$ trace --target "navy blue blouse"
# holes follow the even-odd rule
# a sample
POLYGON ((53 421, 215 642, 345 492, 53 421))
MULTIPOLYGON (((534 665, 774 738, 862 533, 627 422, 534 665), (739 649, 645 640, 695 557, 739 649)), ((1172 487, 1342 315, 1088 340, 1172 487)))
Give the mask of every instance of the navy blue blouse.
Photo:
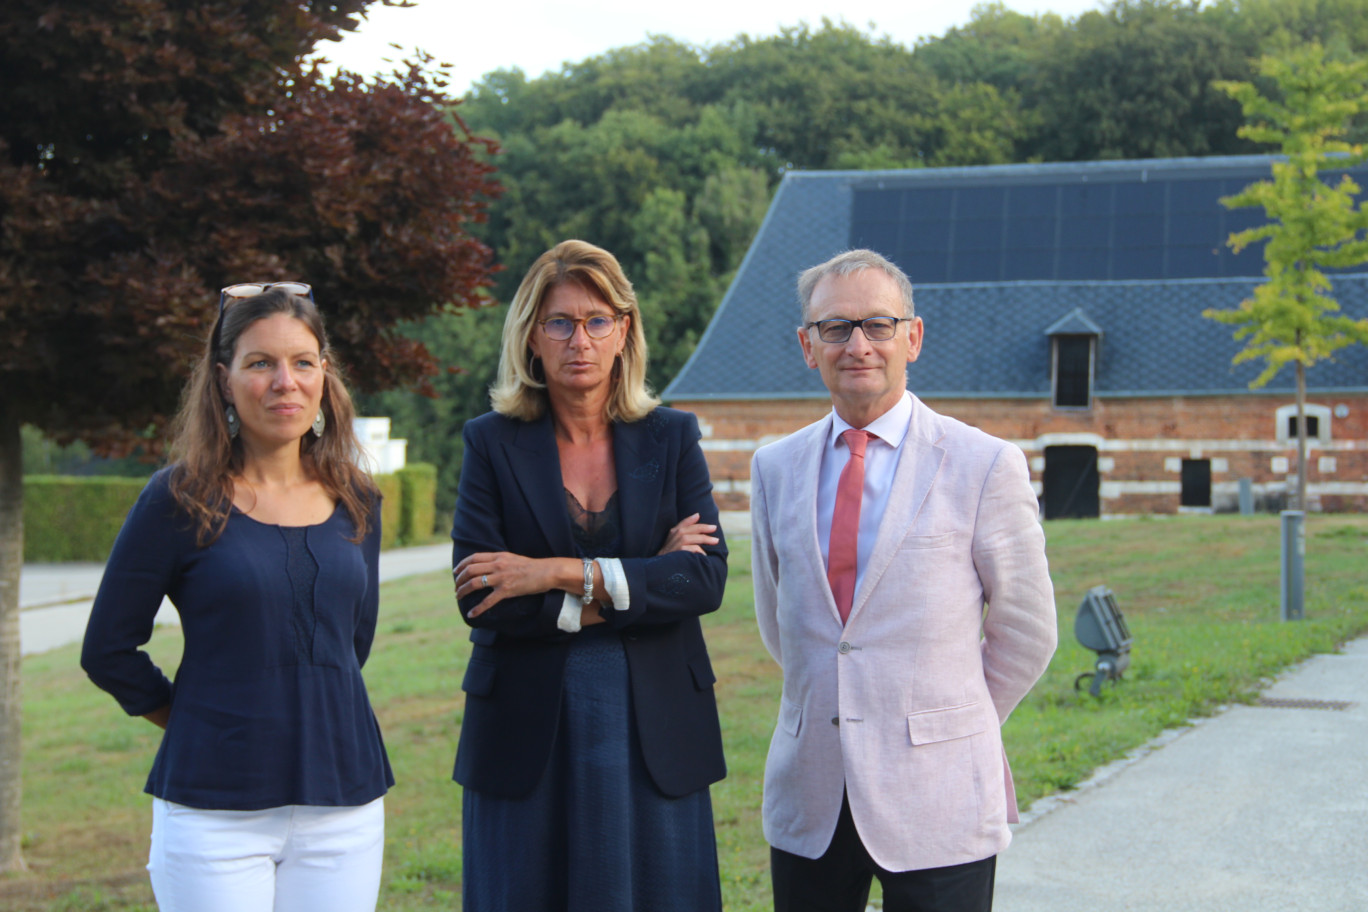
POLYGON ((197 547, 191 519, 176 506, 168 488, 168 468, 152 478, 126 519, 109 558, 86 632, 80 663, 94 682, 113 695, 129 715, 142 715, 170 703, 170 719, 144 790, 158 798, 201 809, 252 810, 288 805, 357 806, 381 797, 394 780, 360 672, 372 644, 378 610, 379 503, 375 504, 368 535, 359 545, 349 541, 356 531, 342 504, 322 524, 292 528, 260 523, 234 509, 221 536, 206 548, 197 547), (177 608, 184 632, 184 651, 173 685, 140 647, 150 640, 155 615, 165 594, 177 608))

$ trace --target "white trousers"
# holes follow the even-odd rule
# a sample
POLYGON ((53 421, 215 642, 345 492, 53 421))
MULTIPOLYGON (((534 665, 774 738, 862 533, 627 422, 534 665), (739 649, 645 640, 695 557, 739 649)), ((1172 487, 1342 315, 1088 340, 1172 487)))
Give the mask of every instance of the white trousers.
POLYGON ((383 797, 360 807, 320 807, 293 805, 257 811, 200 810, 154 798, 153 821, 148 868, 159 912, 374 912, 377 903, 384 848, 384 812, 383 797))

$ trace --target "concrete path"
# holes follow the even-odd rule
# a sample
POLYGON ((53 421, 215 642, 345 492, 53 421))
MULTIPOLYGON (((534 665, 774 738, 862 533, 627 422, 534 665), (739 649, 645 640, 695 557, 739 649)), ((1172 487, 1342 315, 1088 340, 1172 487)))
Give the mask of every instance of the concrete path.
MULTIPOLYGON (((102 564, 71 563, 67 564, 30 564, 23 567, 20 585, 20 622, 21 654, 26 655, 43 652, 81 640, 104 569, 102 564)), ((451 546, 448 542, 432 545, 395 549, 381 553, 379 575, 382 582, 402 577, 450 567, 451 546)), ((169 602, 164 602, 157 616, 157 624, 178 623, 178 616, 169 602)))
POLYGON ((998 866, 995 912, 1153 912, 1363 912, 1368 906, 1368 643, 1368 638, 1350 643, 1341 654, 1318 656, 1284 674, 1264 694, 1264 700, 1342 702, 1347 708, 1280 708, 1244 705, 1162 737, 1135 759, 1113 764, 1069 796, 1041 801, 1028 812, 998 866))

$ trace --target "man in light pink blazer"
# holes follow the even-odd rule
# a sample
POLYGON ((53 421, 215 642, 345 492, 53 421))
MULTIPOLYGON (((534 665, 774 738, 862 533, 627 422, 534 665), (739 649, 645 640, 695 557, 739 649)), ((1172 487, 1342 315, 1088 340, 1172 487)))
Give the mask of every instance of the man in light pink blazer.
POLYGON ((783 694, 766 768, 763 813, 777 912, 862 912, 874 876, 883 886, 885 912, 977 912, 991 908, 996 855, 1008 844, 1017 809, 999 727, 1045 669, 1057 642, 1053 591, 1025 457, 1019 448, 931 410, 906 390, 906 366, 919 356, 923 334, 906 275, 876 252, 856 250, 809 270, 798 281, 804 321, 797 334, 808 366, 819 371, 832 397, 833 414, 756 452, 752 466, 753 571, 757 619, 764 643, 784 672, 783 694), (870 431, 855 548, 854 590, 844 623, 826 573, 837 487, 850 451, 841 433, 850 427, 870 431))

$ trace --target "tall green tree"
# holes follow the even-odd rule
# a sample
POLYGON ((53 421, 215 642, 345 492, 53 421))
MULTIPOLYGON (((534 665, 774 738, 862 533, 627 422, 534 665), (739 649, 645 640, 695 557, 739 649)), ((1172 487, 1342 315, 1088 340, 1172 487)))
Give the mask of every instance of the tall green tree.
POLYGON ((371 0, 215 0, 194 4, 165 0, 8 0, 0 9, 0 336, 0 872, 20 869, 20 699, 18 597, 22 552, 22 425, 31 425, 60 442, 83 438, 103 454, 158 444, 203 335, 217 315, 217 289, 233 281, 293 279, 311 282, 342 360, 362 388, 420 382, 437 369, 421 343, 393 331, 395 324, 442 309, 475 303, 491 276, 490 250, 470 233, 498 188, 490 181, 492 145, 469 134, 456 116, 441 73, 416 60, 376 80, 343 73, 330 80, 303 62, 317 44, 355 27, 371 0))
POLYGON ((1248 79, 1251 75, 1247 60, 1258 51, 1188 0, 1119 0, 1104 11, 1083 13, 1069 29, 1052 33, 1030 72, 1023 74, 1020 88, 1024 105, 1033 113, 1033 132, 1020 149, 1021 160, 1070 161, 1229 154, 1253 151, 1253 147, 1236 135, 1241 116, 1237 105, 1211 86, 1214 79, 1248 79))
POLYGON ((1306 509, 1305 370, 1349 344, 1368 342, 1368 319, 1356 320, 1340 315, 1326 270, 1342 269, 1368 262, 1368 213, 1359 197, 1361 187, 1345 173, 1332 183, 1322 175, 1368 160, 1364 147, 1344 141, 1354 122, 1368 107, 1368 59, 1333 60, 1321 45, 1314 43, 1259 60, 1258 73, 1268 82, 1266 91, 1250 82, 1217 82, 1217 87, 1241 104, 1248 122, 1238 130, 1243 138, 1278 148, 1285 158, 1272 164, 1272 180, 1258 182, 1221 201, 1228 207, 1262 207, 1270 222, 1232 235, 1228 244, 1237 252, 1254 243, 1264 242, 1265 280, 1236 310, 1206 310, 1205 316, 1237 327, 1234 337, 1248 340, 1234 362, 1263 360, 1265 367, 1251 385, 1262 386, 1287 364, 1295 366, 1298 441, 1297 509, 1306 509))
POLYGON ((422 343, 443 368, 429 380, 430 396, 403 389, 357 394, 358 414, 389 416, 394 437, 407 439, 407 461, 429 463, 437 467, 436 502, 439 526, 449 526, 455 503, 464 444, 460 431, 463 422, 490 409, 488 390, 494 381, 507 307, 491 304, 485 307, 440 313, 404 326, 403 334, 422 343))

